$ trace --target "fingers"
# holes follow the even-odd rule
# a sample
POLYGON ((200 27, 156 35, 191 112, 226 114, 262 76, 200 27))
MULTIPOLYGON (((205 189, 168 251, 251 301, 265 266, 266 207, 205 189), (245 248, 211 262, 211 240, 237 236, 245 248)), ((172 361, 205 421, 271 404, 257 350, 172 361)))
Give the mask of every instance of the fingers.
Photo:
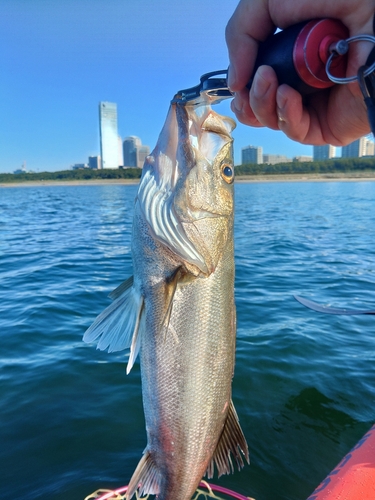
MULTIPOLYGON (((325 0, 285 0, 281 9, 280 2, 273 0, 240 0, 237 8, 227 25, 226 34, 230 63, 228 78, 229 88, 236 93, 231 106, 238 120, 244 124, 258 127, 265 126, 275 130, 281 130, 290 138, 301 143, 317 145, 327 143, 341 146, 369 132, 367 116, 362 96, 358 88, 348 85, 338 88, 328 89, 303 97, 287 85, 278 86, 277 78, 272 68, 265 66, 258 68, 250 91, 245 87, 252 76, 259 42, 265 40, 275 26, 285 28, 300 21, 317 18, 329 17, 341 20, 349 29, 351 35, 372 32, 372 22, 375 5, 375 0, 361 0, 360 5, 350 0, 343 0, 332 2, 325 0)), ((369 48, 363 44, 354 45, 348 60, 348 74, 355 74, 358 68, 366 59, 369 48)))
MULTIPOLYGON (((286 134, 291 139, 303 143, 311 143, 311 124, 316 121, 316 117, 311 108, 310 112, 303 107, 302 98, 298 92, 286 85, 282 85, 277 89, 276 100, 276 110, 278 118, 278 128, 286 134)), ((321 133, 321 129, 318 122, 318 127, 315 127, 315 138, 313 143, 318 144, 322 143, 321 133)))
POLYGON ((263 126, 276 130, 282 130, 289 138, 303 142, 308 133, 310 121, 309 115, 303 107, 301 95, 290 87, 286 85, 279 86, 275 72, 270 66, 260 66, 256 73, 250 92, 247 89, 236 93, 231 106, 233 111, 240 122, 249 125, 258 127, 263 126))
POLYGON ((258 41, 263 41, 273 32, 274 26, 270 18, 267 3, 263 0, 241 0, 226 27, 226 39, 230 63, 228 75, 228 82, 230 89, 234 92, 238 92, 244 89, 251 77, 256 57, 258 46, 258 41))
POLYGON ((277 77, 273 69, 269 66, 260 66, 257 71, 250 91, 250 106, 257 120, 263 125, 275 130, 279 130, 276 104, 276 96, 278 85, 277 77))
POLYGON ((287 85, 283 85, 279 86, 275 72, 270 66, 261 66, 257 71, 250 92, 247 97, 242 94, 235 97, 233 106, 239 120, 243 123, 259 126, 265 126, 274 130, 282 130, 289 138, 302 143, 307 143, 312 140, 318 144, 322 142, 322 135, 321 128, 313 108, 304 108, 301 95, 296 91, 287 85), (238 108, 242 110, 238 114, 238 108), (248 119, 251 114, 251 120, 248 119))
POLYGON ((235 113, 237 120, 244 124, 255 127, 261 127, 264 125, 258 121, 251 108, 249 102, 249 93, 248 89, 243 90, 245 91, 237 92, 234 98, 232 101, 231 106, 232 111, 235 113))

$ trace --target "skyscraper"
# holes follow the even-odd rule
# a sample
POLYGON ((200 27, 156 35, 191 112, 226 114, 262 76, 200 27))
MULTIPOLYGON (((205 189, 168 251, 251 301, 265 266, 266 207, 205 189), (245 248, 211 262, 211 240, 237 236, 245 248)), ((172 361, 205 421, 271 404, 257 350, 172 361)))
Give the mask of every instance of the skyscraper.
POLYGON ((242 148, 242 164, 250 163, 254 163, 259 164, 263 163, 263 147, 248 146, 244 148, 242 148))
POLYGON ((141 145, 138 151, 138 153, 137 164, 139 168, 143 168, 143 165, 145 160, 150 153, 150 149, 149 146, 145 145, 141 145))
POLYGON ((366 156, 374 156, 374 144, 371 140, 366 137, 361 137, 361 138, 347 145, 342 147, 342 158, 350 158, 366 156))
POLYGON ((117 104, 108 102, 99 102, 99 117, 100 139, 100 148, 101 152, 102 168, 107 169, 111 168, 115 169, 119 167, 119 149, 118 142, 117 119, 117 104))
POLYGON ((334 146, 330 145, 321 145, 319 146, 313 146, 313 157, 314 161, 325 160, 335 157, 336 149, 334 146))
POLYGON ((88 160, 88 164, 90 169, 101 169, 101 157, 99 156, 89 156, 88 160))
POLYGON ((129 167, 137 167, 137 149, 141 144, 141 139, 135 136, 129 136, 124 139, 123 144, 123 150, 124 166, 129 167))
POLYGON ((135 167, 142 168, 145 159, 149 153, 149 146, 143 145, 140 138, 135 136, 129 136, 124 139, 123 144, 123 150, 124 166, 129 167, 135 167))

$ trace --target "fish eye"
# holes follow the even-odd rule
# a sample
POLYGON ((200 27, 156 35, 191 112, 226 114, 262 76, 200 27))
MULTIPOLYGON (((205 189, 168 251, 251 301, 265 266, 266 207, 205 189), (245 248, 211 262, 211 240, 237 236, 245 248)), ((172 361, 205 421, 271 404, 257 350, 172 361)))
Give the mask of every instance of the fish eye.
POLYGON ((232 165, 226 163, 221 166, 221 175, 224 180, 228 183, 232 183, 234 179, 234 171, 232 165))

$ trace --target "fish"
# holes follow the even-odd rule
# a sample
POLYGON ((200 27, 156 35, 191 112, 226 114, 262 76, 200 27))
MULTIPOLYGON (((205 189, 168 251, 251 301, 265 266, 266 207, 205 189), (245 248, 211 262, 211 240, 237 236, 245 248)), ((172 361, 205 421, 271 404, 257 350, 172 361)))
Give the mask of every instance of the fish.
POLYGON ((126 498, 130 500, 138 489, 139 495, 156 494, 159 500, 190 500, 205 473, 210 480, 217 469, 218 476, 234 472, 234 462, 240 470, 249 460, 248 446, 232 401, 232 382, 234 371, 236 335, 236 314, 234 294, 234 175, 232 134, 236 122, 213 111, 209 101, 195 106, 172 102, 155 148, 145 161, 135 202, 132 235, 133 274, 109 295, 113 302, 97 318, 84 335, 84 342, 97 343, 97 348, 111 352, 130 348, 127 370, 128 374, 140 354, 143 405, 146 425, 147 445, 129 483, 126 498))

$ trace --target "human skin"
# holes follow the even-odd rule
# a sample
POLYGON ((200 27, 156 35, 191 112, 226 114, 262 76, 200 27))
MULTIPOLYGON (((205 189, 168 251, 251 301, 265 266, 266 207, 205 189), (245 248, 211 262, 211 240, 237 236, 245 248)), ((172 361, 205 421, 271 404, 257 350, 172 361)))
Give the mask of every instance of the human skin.
MULTIPOLYGON (((349 29, 350 36, 362 34, 373 34, 373 18, 375 10, 375 0, 313 0, 284 0, 281 5, 280 0, 241 0, 227 25, 226 34, 230 63, 228 78, 229 87, 235 94, 232 104, 232 110, 240 122, 255 127, 265 126, 275 130, 281 130, 290 138, 301 143, 314 145, 329 144, 341 147, 370 132, 365 104, 357 82, 344 85, 338 85, 318 92, 304 98, 287 84, 278 85, 276 74, 270 66, 261 66, 257 71, 250 92, 245 87, 251 77, 259 43, 265 40, 277 27, 284 29, 301 21, 328 17, 341 20, 349 29)), ((348 60, 347 77, 356 74, 359 67, 365 63, 372 46, 369 42, 351 43, 348 60)))

